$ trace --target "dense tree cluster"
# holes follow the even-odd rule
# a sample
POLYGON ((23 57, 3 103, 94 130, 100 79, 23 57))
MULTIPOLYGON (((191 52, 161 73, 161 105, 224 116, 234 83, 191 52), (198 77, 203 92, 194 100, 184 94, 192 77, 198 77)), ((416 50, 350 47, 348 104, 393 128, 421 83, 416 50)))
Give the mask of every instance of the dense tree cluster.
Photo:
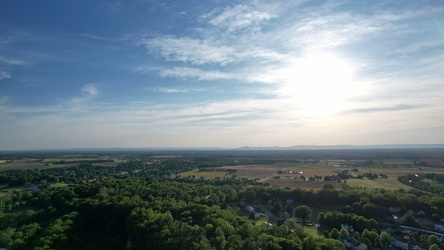
POLYGON ((194 183, 182 183, 169 179, 151 180, 138 180, 129 178, 120 180, 104 180, 77 185, 55 188, 44 188, 38 191, 15 193, 9 202, 12 206, 9 211, 0 213, 0 245, 12 249, 99 249, 121 249, 128 245, 133 249, 255 249, 261 247, 265 249, 317 249, 323 245, 322 249, 343 249, 342 243, 322 238, 314 238, 305 233, 293 223, 287 223, 270 227, 264 224, 258 224, 244 216, 240 215, 227 203, 245 200, 235 191, 240 188, 240 193, 249 189, 241 186, 235 189, 227 185, 219 186, 194 183))
POLYGON ((440 174, 432 173, 428 173, 426 174, 407 174, 403 176, 398 177, 398 180, 403 183, 410 186, 423 191, 439 194, 444 197, 444 175, 440 174))

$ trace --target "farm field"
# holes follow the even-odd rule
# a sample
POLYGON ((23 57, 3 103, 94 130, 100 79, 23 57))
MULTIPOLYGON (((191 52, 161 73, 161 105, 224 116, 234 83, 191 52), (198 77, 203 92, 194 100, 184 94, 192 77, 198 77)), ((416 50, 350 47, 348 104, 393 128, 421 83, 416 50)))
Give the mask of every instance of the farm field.
POLYGON ((403 189, 408 190, 412 188, 398 181, 395 177, 390 177, 386 179, 366 180, 368 179, 351 179, 347 180, 347 184, 348 184, 352 187, 375 188, 381 188, 394 190, 403 189))
POLYGON ((202 172, 197 169, 196 169, 189 171, 180 173, 180 176, 184 177, 193 176, 197 177, 197 178, 201 177, 210 178, 222 177, 226 176, 227 172, 221 171, 202 171, 202 172))
POLYGON ((13 162, 1 163, 0 166, 0 170, 16 169, 20 170, 31 169, 39 169, 48 168, 43 163, 39 162, 35 162, 19 161, 15 161, 13 162))
POLYGON ((93 165, 108 166, 117 166, 119 163, 119 161, 114 159, 109 156, 98 156, 90 155, 86 156, 78 155, 72 156, 66 156, 43 158, 32 158, 28 157, 24 158, 9 160, 0 160, 0 170, 4 170, 15 169, 19 170, 32 169, 42 169, 47 168, 66 167, 77 166, 82 161, 87 162, 91 161, 93 165), (102 160, 105 162, 100 162, 102 160))
MULTIPOLYGON (((259 182, 267 183, 270 185, 276 185, 294 188, 298 187, 302 189, 310 189, 317 190, 322 189, 325 184, 330 184, 337 188, 341 188, 341 183, 334 181, 306 181, 300 178, 303 177, 307 178, 318 176, 319 177, 331 176, 339 172, 346 171, 350 173, 353 170, 359 170, 352 173, 356 175, 362 175, 368 173, 387 175, 388 178, 384 179, 369 180, 365 178, 359 179, 350 179, 346 182, 353 187, 376 188, 397 189, 409 189, 409 187, 399 182, 397 177, 410 173, 444 173, 444 168, 412 167, 400 168, 382 167, 378 166, 374 167, 339 167, 322 163, 316 164, 287 164, 265 165, 251 165, 229 166, 221 167, 225 169, 234 169, 238 172, 234 174, 241 178, 258 179, 259 182)), ((404 164, 407 163, 399 160, 393 162, 404 164)), ((341 162, 340 159, 334 162, 341 162)))

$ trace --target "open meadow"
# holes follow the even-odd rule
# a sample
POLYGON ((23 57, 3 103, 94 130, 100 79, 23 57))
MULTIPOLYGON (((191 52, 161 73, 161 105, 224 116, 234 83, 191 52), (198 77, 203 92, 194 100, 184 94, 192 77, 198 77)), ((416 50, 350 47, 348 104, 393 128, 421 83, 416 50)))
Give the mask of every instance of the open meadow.
MULTIPOLYGON (((330 184, 337 188, 341 188, 341 183, 336 181, 324 181, 324 177, 334 175, 343 172, 352 173, 355 177, 346 180, 349 185, 353 187, 375 188, 396 189, 410 189, 410 187, 399 182, 397 178, 408 173, 417 174, 433 173, 444 174, 444 168, 418 167, 387 167, 383 166, 367 167, 342 167, 331 165, 327 165, 324 163, 318 163, 314 164, 283 164, 251 165, 229 166, 221 167, 224 169, 234 169, 238 172, 233 173, 238 177, 243 178, 254 179, 260 182, 265 183, 293 188, 298 187, 302 189, 311 189, 315 190, 322 189, 325 184, 330 184), (387 178, 380 178, 373 180, 365 178, 356 178, 367 173, 379 175, 385 175, 387 178)), ((400 165, 407 166, 407 162, 399 160, 391 163, 400 165)), ((200 176, 205 176, 204 172, 200 172, 200 176)))
POLYGON ((367 179, 351 179, 347 180, 347 184, 348 184, 352 187, 373 188, 395 189, 403 189, 408 190, 412 188, 398 181, 398 179, 393 177, 388 177, 390 178, 384 179, 369 180, 367 179))
POLYGON ((79 165, 80 162, 90 163, 94 165, 107 166, 118 166, 120 159, 115 159, 109 156, 85 155, 65 155, 67 156, 47 157, 21 157, 13 158, 6 160, 0 160, 0 170, 8 170, 15 169, 19 170, 32 169, 39 169, 61 167, 70 167, 79 165))

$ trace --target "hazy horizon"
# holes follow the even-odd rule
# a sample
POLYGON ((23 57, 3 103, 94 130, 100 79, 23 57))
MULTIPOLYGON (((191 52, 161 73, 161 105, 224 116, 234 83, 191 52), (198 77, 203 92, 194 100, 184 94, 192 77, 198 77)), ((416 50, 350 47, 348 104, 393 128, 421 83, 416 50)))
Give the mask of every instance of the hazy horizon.
POLYGON ((251 147, 289 147, 300 145, 367 145, 444 144, 444 1, 373 1, 365 2, 343 1, 174 1, 143 0, 139 1, 79 1, 65 2, 50 0, 46 1, 8 1, 0 3, 0 150, 94 148, 193 148, 216 147, 226 148, 251 147))
POLYGON ((249 150, 278 151, 298 151, 311 150, 315 151, 320 150, 378 150, 391 149, 395 150, 422 149, 440 149, 444 150, 444 144, 377 144, 373 145, 297 145, 285 147, 275 146, 265 146, 253 147, 249 146, 233 147, 158 147, 110 147, 88 148, 30 148, 14 149, 0 150, 0 152, 37 152, 41 151, 43 152, 47 151, 58 152, 92 152, 96 151, 100 152, 127 151, 146 151, 144 150, 153 151, 191 151, 195 150, 210 151, 232 151, 230 150, 239 151, 249 150))

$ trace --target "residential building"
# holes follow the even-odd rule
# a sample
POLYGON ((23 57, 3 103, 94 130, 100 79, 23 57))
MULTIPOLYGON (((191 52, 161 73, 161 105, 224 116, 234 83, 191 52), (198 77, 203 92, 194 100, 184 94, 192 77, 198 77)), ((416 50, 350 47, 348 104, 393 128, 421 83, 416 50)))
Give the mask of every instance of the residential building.
POLYGON ((341 229, 344 229, 351 233, 355 232, 354 231, 353 226, 345 224, 341 224, 341 229))
POLYGON ((355 250, 367 250, 367 245, 349 236, 340 236, 339 239, 340 241, 344 243, 344 244, 348 249, 355 250))
POLYGON ((398 238, 393 238, 393 240, 392 245, 397 248, 400 249, 405 250, 409 250, 409 245, 408 243, 409 241, 410 240, 403 237, 396 237, 398 238))

